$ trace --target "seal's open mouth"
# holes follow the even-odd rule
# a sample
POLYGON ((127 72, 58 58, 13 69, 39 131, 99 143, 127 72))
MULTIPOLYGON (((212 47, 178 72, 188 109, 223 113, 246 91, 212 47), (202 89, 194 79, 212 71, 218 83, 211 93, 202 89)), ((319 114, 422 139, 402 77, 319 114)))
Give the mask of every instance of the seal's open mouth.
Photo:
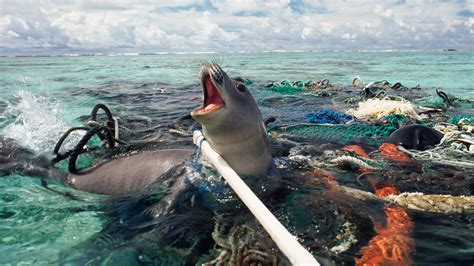
POLYGON ((205 113, 209 113, 221 108, 225 105, 225 103, 218 89, 214 84, 210 75, 208 74, 203 77, 202 82, 203 91, 204 97, 203 105, 195 110, 195 112, 201 114, 205 113))

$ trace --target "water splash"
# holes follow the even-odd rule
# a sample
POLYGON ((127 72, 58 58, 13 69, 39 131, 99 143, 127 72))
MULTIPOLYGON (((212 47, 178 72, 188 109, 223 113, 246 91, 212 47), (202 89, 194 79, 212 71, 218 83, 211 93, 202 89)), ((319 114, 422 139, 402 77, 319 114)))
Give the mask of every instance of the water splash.
MULTIPOLYGON (((26 90, 22 90, 15 94, 15 100, 10 103, 5 112, 15 118, 14 122, 5 127, 2 135, 15 140, 22 146, 30 149, 39 154, 43 154, 52 152, 54 146, 65 130, 71 127, 61 117, 61 105, 55 98, 38 95, 26 90)), ((77 134, 66 144, 66 148, 72 148, 71 143, 76 143, 81 136, 77 134)))

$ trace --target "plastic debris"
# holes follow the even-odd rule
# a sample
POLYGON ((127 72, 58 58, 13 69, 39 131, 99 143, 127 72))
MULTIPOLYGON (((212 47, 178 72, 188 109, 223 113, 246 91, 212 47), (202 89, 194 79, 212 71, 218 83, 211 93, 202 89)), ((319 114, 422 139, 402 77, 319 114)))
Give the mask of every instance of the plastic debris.
POLYGON ((318 111, 312 112, 306 115, 306 123, 327 124, 343 124, 353 119, 354 118, 350 115, 346 115, 346 114, 331 110, 327 108, 318 111))
POLYGON ((362 141, 372 145, 380 145, 383 141, 382 136, 389 136, 397 128, 391 125, 387 126, 354 125, 338 124, 317 124, 307 123, 305 124, 299 124, 288 126, 274 127, 269 129, 268 132, 277 135, 283 135, 289 137, 293 137, 311 139, 328 142, 336 142, 345 145, 355 141, 362 141))
POLYGON ((373 98, 359 103, 358 109, 349 109, 347 113, 352 115, 359 119, 370 121, 378 120, 386 116, 393 115, 393 114, 404 115, 414 120, 420 119, 416 112, 414 105, 409 102, 405 100, 398 101, 394 100, 385 99, 381 99, 373 98))
POLYGON ((438 123, 434 128, 445 134, 438 145, 431 149, 422 151, 412 150, 407 150, 402 147, 397 147, 401 150, 413 157, 414 159, 424 161, 429 161, 433 163, 448 165, 460 168, 467 168, 474 169, 474 127, 466 124, 470 121, 460 119, 458 125, 454 125, 446 123, 438 123))

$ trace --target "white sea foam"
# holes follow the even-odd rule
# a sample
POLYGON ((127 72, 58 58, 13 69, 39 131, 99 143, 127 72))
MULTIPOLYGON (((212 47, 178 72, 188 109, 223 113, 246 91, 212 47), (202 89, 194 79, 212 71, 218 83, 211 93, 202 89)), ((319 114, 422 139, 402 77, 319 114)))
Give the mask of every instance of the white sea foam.
MULTIPOLYGON (((30 149, 39 154, 48 153, 52 152, 54 146, 63 133, 70 127, 65 120, 61 119, 60 113, 61 111, 60 103, 54 98, 41 96, 25 90, 22 90, 15 94, 16 101, 10 104, 5 112, 11 116, 16 117, 15 121, 4 128, 2 135, 15 140, 22 146, 30 149)), ((81 134, 74 134, 68 143, 78 143, 81 134)), ((73 146, 66 144, 66 148, 70 148, 73 146)))

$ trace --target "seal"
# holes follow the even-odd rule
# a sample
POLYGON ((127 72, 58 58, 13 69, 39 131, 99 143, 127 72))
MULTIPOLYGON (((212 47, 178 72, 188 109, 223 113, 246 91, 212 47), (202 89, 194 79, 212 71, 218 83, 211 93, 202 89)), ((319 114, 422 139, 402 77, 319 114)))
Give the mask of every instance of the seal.
POLYGON ((204 97, 203 105, 192 111, 191 116, 203 126, 203 134, 214 150, 221 155, 234 170, 240 175, 255 176, 261 176, 265 175, 271 163, 271 154, 270 143, 261 114, 253 97, 249 91, 243 83, 230 79, 226 73, 216 64, 207 64, 202 67, 200 74, 204 97))
MULTIPOLYGON (((236 172, 242 175, 260 176, 265 175, 271 162, 270 144, 263 121, 262 117, 254 99, 244 84, 231 80, 225 72, 216 64, 206 64, 201 68, 200 77, 204 99, 202 105, 191 112, 192 117, 202 125, 204 135, 213 148, 223 157, 236 172)), ((117 195, 126 195, 160 181, 160 177, 183 163, 195 152, 191 149, 169 149, 144 152, 103 162, 95 166, 82 170, 77 174, 71 174, 67 176, 66 183, 77 189, 98 194, 117 195)))
POLYGON ((395 144, 400 145, 408 149, 424 150, 431 146, 439 144, 444 135, 440 132, 436 130, 426 126, 422 125, 409 125, 398 129, 391 134, 388 138, 395 144))

